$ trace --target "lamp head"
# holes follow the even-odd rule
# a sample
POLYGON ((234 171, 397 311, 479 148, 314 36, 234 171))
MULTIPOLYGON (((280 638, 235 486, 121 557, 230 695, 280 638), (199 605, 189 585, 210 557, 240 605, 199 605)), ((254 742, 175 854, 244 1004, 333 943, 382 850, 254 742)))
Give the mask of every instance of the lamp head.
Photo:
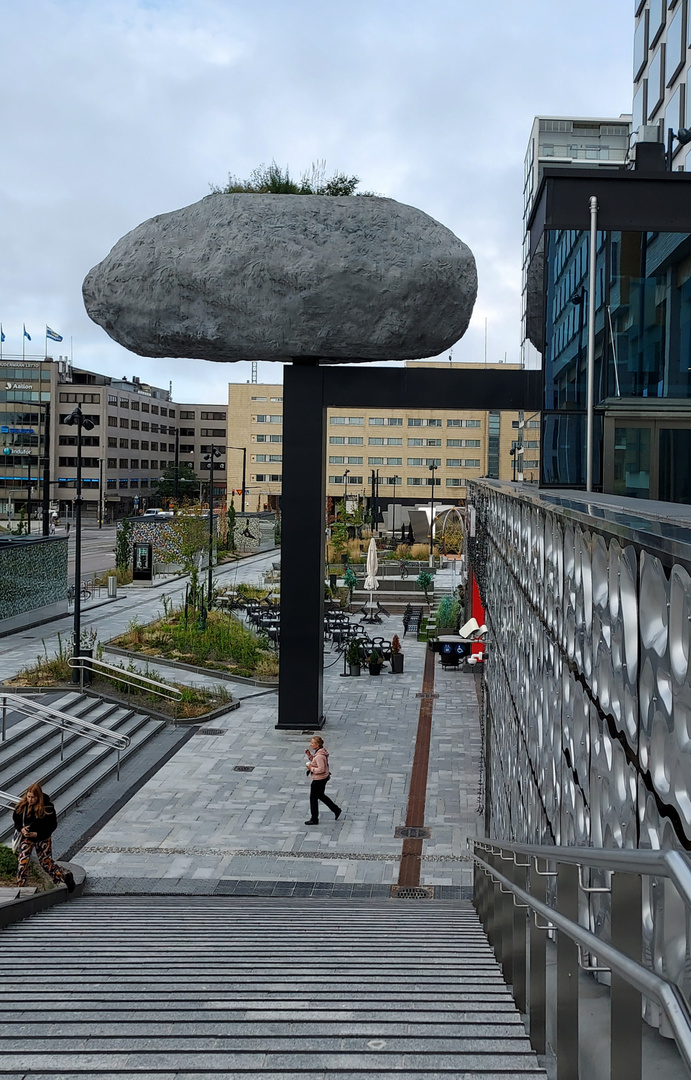
POLYGON ((680 145, 685 145, 691 142, 691 128, 681 128, 676 132, 676 137, 680 145))

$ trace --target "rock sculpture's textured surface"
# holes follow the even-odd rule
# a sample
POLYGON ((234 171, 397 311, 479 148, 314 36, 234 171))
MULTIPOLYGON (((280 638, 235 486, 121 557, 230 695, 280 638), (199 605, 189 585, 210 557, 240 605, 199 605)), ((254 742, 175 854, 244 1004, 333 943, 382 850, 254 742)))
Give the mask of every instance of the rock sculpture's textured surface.
POLYGON ((85 279, 83 293, 87 312, 114 339, 132 352, 151 357, 186 357, 222 361, 262 359, 397 360, 432 356, 451 346, 467 329, 477 290, 476 266, 470 249, 441 224, 415 208, 384 198, 238 194, 214 194, 189 207, 153 218, 126 235, 85 279))

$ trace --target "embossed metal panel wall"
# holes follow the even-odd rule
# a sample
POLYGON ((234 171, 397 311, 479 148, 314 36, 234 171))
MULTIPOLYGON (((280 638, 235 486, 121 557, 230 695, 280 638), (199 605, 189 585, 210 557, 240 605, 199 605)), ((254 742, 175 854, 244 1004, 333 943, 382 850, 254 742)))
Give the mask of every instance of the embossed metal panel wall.
POLYGON ((0 619, 8 618, 65 600, 68 584, 67 573, 68 565, 67 541, 64 537, 36 538, 6 542, 0 545, 0 619))
MULTIPOLYGON (((691 528, 686 538, 677 530, 672 544, 646 548, 639 529, 608 528, 603 518, 573 513, 538 495, 480 481, 471 486, 470 499, 476 508, 476 538, 469 541, 470 562, 480 586, 491 640, 485 669, 487 724, 489 835, 526 842, 625 848, 669 846, 691 850, 691 575, 691 528)), ((652 878, 646 883, 644 949, 651 965, 675 979, 689 997, 690 941, 684 912, 673 888, 652 878)), ((609 899, 597 897, 584 904, 584 922, 601 935, 609 934, 609 899)), ((648 1021, 661 1023, 655 1007, 646 1005, 648 1021)), ((636 524, 645 526, 645 512, 638 511, 636 524)), ((651 521, 651 535, 662 530, 651 521)))

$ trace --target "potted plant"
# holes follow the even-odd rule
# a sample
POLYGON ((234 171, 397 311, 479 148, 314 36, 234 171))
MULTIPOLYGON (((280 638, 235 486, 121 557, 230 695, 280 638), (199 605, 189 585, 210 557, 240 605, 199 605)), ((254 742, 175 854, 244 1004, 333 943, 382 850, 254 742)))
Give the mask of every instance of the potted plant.
POLYGON ((383 662, 381 654, 377 649, 373 649, 368 657, 369 675, 380 675, 383 662))
POLYGON ((349 666, 349 674, 352 676, 359 676, 360 672, 362 653, 361 644, 359 638, 352 638, 348 644, 346 651, 346 661, 349 666))
POLYGON ((404 656, 401 650, 401 645, 398 635, 394 635, 391 644, 391 667, 392 673, 402 673, 404 668, 404 656))
POLYGON ((458 599, 450 595, 442 597, 438 605, 436 615, 437 635, 448 635, 456 633, 460 611, 458 599))

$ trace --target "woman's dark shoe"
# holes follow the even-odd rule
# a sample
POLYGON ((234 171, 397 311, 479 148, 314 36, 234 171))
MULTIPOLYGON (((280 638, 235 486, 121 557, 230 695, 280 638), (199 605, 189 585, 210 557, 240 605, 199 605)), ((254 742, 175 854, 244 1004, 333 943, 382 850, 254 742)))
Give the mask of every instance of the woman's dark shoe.
POLYGON ((305 822, 306 825, 318 825, 320 821, 316 820, 310 819, 306 821, 305 822))
POLYGON ((338 807, 334 812, 335 819, 338 820, 341 815, 342 811, 342 808, 338 807))
POLYGON ((64 880, 69 893, 73 893, 75 889, 75 881, 72 872, 66 871, 64 876, 64 880))

